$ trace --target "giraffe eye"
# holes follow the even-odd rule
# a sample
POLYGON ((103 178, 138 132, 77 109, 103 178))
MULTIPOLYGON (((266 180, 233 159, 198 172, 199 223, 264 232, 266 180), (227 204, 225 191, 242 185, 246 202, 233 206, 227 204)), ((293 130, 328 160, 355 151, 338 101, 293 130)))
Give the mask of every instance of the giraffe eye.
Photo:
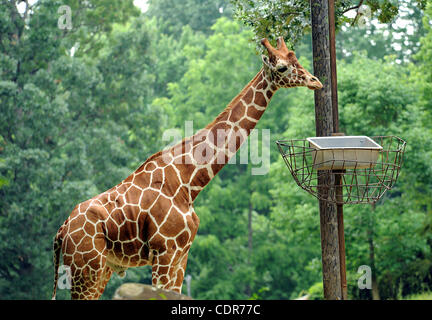
POLYGON ((276 70, 279 70, 277 71, 282 73, 285 72, 288 68, 286 66, 282 66, 284 67, 280 67, 276 70))

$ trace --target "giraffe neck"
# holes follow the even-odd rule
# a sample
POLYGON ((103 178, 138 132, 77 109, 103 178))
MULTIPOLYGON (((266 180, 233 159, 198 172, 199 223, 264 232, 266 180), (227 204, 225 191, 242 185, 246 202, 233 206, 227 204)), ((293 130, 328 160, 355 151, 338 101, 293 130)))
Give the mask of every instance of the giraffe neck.
POLYGON ((272 83, 262 68, 257 74, 214 120, 203 129, 199 131, 193 136, 185 139, 180 143, 171 149, 171 153, 175 155, 181 153, 181 157, 177 157, 181 162, 177 167, 180 171, 184 171, 191 177, 188 184, 190 191, 190 200, 193 201, 199 193, 229 161, 254 129, 265 110, 271 98, 277 89, 272 83))

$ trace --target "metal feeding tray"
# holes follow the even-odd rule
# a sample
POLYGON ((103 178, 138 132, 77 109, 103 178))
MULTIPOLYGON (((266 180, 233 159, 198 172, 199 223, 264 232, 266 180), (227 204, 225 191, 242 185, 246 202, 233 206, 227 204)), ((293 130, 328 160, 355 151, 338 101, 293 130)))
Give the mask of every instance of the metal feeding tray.
POLYGON ((304 139, 280 140, 276 142, 280 152, 295 182, 302 188, 319 199, 333 203, 340 204, 375 203, 383 196, 386 191, 392 189, 398 178, 401 168, 406 145, 405 141, 395 136, 378 136, 369 138, 365 136, 337 136, 335 137, 316 137, 304 139), (342 199, 338 194, 337 190, 342 191, 342 199))
POLYGON ((356 169, 362 169, 372 167, 376 164, 379 154, 383 147, 368 137, 366 136, 332 136, 330 137, 312 137, 307 139, 311 147, 315 149, 313 152, 314 166, 315 170, 333 170, 356 169))

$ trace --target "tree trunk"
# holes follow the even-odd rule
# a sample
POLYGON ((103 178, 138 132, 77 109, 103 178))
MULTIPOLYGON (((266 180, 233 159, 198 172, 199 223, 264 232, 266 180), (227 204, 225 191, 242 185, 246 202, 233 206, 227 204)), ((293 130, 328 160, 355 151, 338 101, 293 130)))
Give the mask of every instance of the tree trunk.
MULTIPOLYGON (((315 90, 315 109, 316 131, 316 136, 330 136, 333 132, 333 116, 332 107, 331 84, 330 50, 329 41, 328 6, 328 0, 311 0, 312 35, 313 47, 313 55, 314 75, 318 77, 323 85, 322 90, 315 90)), ((324 298, 328 300, 338 300, 342 299, 340 268, 338 225, 336 206, 327 202, 319 200, 323 274, 324 298)), ((334 185, 334 176, 329 172, 323 175, 324 171, 320 171, 320 176, 318 179, 318 185, 334 185)), ((325 188, 319 187, 318 192, 322 198, 327 197, 325 188)))
MULTIPOLYGON (((247 262, 249 266, 251 265, 252 261, 251 262, 253 247, 253 240, 252 235, 253 237, 252 220, 252 214, 253 208, 252 203, 253 202, 249 201, 248 218, 248 258, 247 262)), ((246 291, 245 289, 246 296, 251 297, 252 292, 251 291, 251 287, 249 282, 246 286, 246 291)))
POLYGON ((252 235, 253 237, 252 220, 252 215, 253 207, 251 202, 249 202, 248 219, 248 240, 249 258, 249 264, 250 262, 250 257, 252 256, 253 244, 253 240, 252 235))

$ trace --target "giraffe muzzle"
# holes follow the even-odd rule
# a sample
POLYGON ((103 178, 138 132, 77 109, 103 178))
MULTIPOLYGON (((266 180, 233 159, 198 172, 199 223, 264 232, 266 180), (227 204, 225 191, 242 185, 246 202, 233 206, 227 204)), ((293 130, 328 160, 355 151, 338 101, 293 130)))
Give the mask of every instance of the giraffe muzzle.
POLYGON ((306 85, 309 89, 314 90, 322 89, 323 87, 322 83, 321 83, 317 77, 310 75, 307 80, 306 85))

